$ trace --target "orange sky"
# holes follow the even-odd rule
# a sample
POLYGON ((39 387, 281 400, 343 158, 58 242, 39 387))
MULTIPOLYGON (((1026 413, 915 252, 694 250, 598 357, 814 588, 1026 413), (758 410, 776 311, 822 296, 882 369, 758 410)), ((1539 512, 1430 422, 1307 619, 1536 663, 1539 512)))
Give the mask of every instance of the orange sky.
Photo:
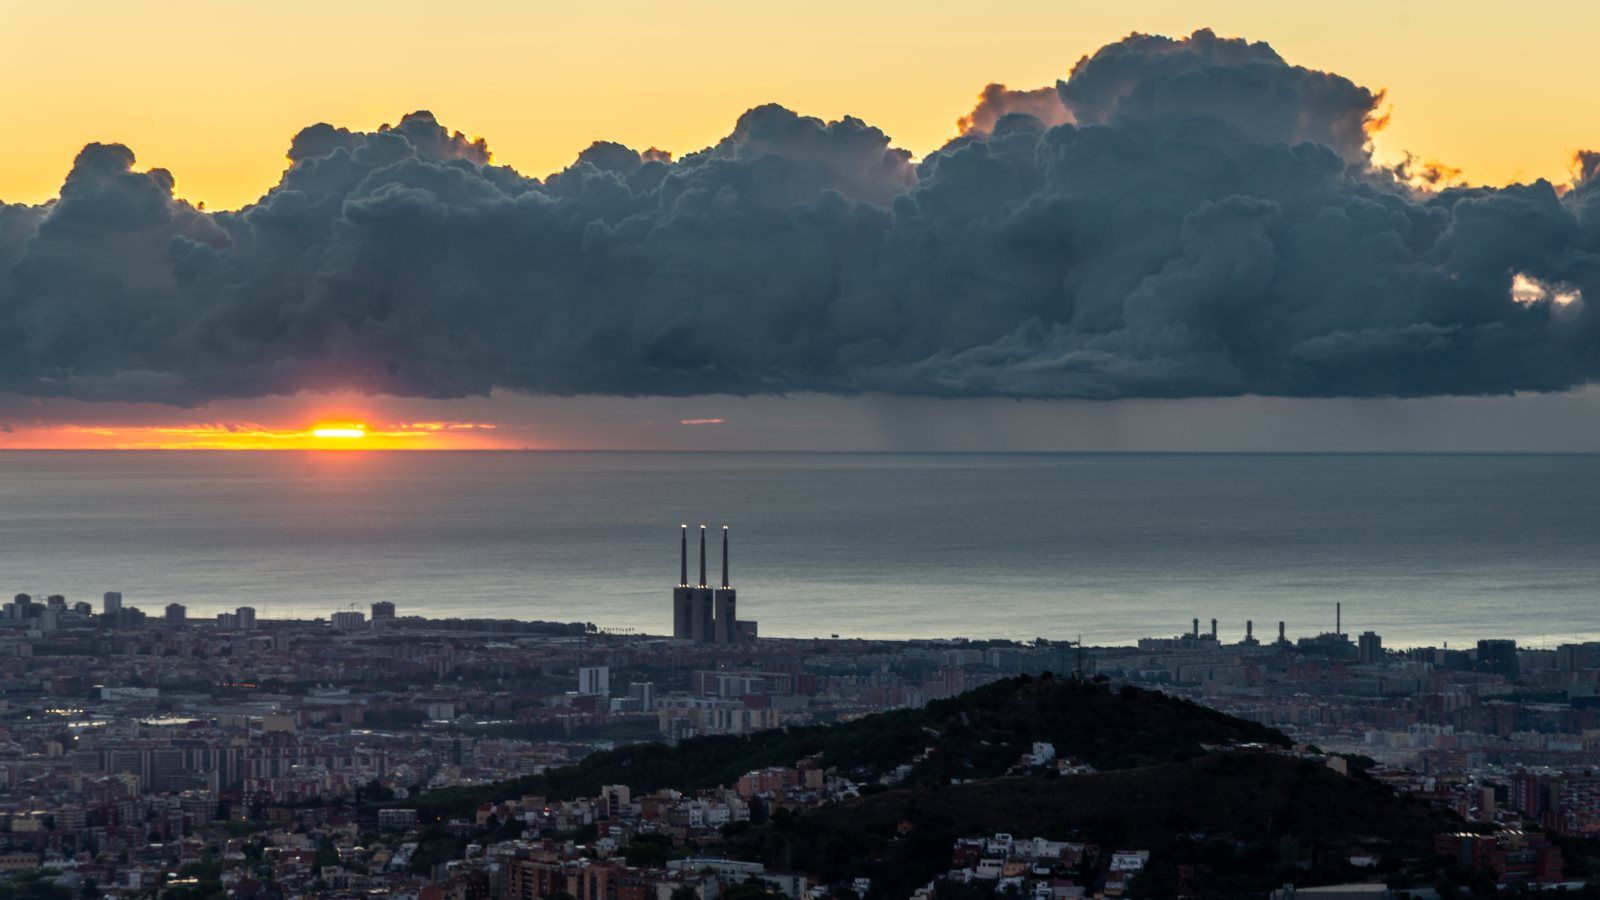
POLYGON ((516 407, 495 398, 440 400, 365 396, 351 392, 216 401, 190 410, 149 403, 113 403, 0 395, 0 449, 25 450, 53 449, 378 450, 467 450, 545 448, 549 442, 516 407))
POLYGON ((370 423, 357 421, 314 419, 306 426, 275 426, 252 422, 215 422, 197 421, 149 425, 64 424, 15 427, 9 434, 0 435, 0 449, 131 450, 197 449, 216 450, 460 450, 505 449, 515 446, 497 438, 495 424, 446 422, 408 423, 370 423))
POLYGON ((1133 30, 1186 34, 1199 27, 1269 42, 1292 62, 1337 71, 1368 87, 1388 89, 1395 116, 1377 146, 1387 160, 1407 151, 1460 168, 1470 180, 1494 184, 1542 176, 1565 181, 1573 151, 1600 139, 1600 107, 1590 96, 1588 49, 1600 38, 1600 4, 1570 0, 1318 4, 1227 0, 1134 0, 1118 3, 1059 0, 868 2, 860 0, 547 3, 486 0, 461 11, 409 0, 226 2, 189 0, 52 3, 0 0, 0 118, 10 129, 0 152, 0 200, 36 203, 54 196, 74 154, 89 140, 131 145, 143 166, 164 166, 176 175, 180 195, 219 208, 247 204, 276 181, 291 135, 319 119, 364 130, 428 107, 448 126, 487 138, 499 161, 536 176, 558 169, 595 138, 687 152, 724 136, 741 110, 771 100, 828 119, 853 113, 885 129, 901 145, 922 155, 949 138, 987 81, 1030 87, 1054 83, 1082 55, 1133 30))

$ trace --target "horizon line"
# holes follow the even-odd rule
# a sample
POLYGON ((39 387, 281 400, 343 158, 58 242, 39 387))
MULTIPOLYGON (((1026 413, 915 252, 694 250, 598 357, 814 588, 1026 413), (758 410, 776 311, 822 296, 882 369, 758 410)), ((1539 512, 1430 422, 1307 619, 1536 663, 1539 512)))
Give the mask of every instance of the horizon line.
POLYGON ((806 455, 974 455, 1025 456, 1600 456, 1600 448, 1583 450, 1525 450, 1521 449, 1477 450, 1418 449, 1412 450, 1357 449, 1107 449, 1103 450, 1055 449, 795 449, 566 448, 393 448, 322 447, 294 448, 145 447, 81 448, 17 448, 0 446, 0 454, 148 454, 177 453, 226 455, 325 454, 348 455, 375 454, 413 455, 514 454, 551 454, 806 455))

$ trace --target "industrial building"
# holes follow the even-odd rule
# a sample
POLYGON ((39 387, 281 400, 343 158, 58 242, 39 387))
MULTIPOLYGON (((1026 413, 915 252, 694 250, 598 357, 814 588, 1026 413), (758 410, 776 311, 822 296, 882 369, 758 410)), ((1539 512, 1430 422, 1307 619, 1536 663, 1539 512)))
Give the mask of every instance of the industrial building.
POLYGON ((720 586, 714 589, 707 584, 707 541, 706 526, 700 525, 699 578, 697 585, 689 583, 688 552, 688 525, 684 524, 681 531, 680 558, 680 580, 673 592, 673 637, 698 643, 733 644, 753 641, 758 633, 755 621, 737 619, 737 590, 731 585, 729 563, 729 528, 724 524, 722 531, 722 574, 720 586))

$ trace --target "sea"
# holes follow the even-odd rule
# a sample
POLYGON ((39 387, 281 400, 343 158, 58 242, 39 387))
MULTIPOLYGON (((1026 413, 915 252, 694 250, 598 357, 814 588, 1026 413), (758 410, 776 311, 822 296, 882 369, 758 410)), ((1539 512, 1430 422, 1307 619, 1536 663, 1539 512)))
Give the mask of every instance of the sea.
POLYGON ((720 579, 720 528, 727 524, 741 617, 756 619, 762 635, 790 637, 1079 639, 1100 646, 1186 632, 1196 617, 1231 642, 1253 621, 1256 637, 1270 641, 1282 620, 1291 638, 1334 630, 1338 603, 1345 633, 1376 631, 1388 646, 1463 645, 1485 638, 1512 638, 1533 647, 1600 638, 1600 455, 1330 455, 491 452, 173 452, 0 452, 0 590, 94 601, 113 589, 153 616, 177 601, 195 618, 250 605, 264 618, 313 618, 389 599, 406 615, 590 622, 605 630, 670 633, 670 597, 679 575, 680 525, 691 525, 691 580, 698 580, 698 525, 710 525, 709 578, 720 579))

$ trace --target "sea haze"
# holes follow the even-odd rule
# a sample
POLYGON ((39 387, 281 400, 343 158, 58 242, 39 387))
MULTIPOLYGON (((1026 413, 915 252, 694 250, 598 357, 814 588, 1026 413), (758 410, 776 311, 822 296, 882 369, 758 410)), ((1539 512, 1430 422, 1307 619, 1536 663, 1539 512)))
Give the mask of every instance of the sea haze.
POLYGON ((1083 638, 1100 644, 1186 631, 1192 617, 1219 619, 1224 640, 1238 639, 1248 618, 1266 640, 1283 618, 1293 635, 1332 630, 1335 602, 1343 602, 1345 631, 1377 630, 1392 645, 1460 643, 1493 636, 1545 644, 1599 636, 1600 457, 1424 455, 1017 455, 651 453, 46 453, 0 452, 0 589, 94 601, 112 589, 153 616, 176 600, 195 617, 250 604, 264 617, 312 617, 387 598, 405 614, 589 621, 603 627, 669 632, 670 589, 678 577, 678 524, 712 524, 711 576, 720 571, 715 526, 732 526, 732 570, 744 617, 758 619, 763 635, 796 636, 1083 638))

